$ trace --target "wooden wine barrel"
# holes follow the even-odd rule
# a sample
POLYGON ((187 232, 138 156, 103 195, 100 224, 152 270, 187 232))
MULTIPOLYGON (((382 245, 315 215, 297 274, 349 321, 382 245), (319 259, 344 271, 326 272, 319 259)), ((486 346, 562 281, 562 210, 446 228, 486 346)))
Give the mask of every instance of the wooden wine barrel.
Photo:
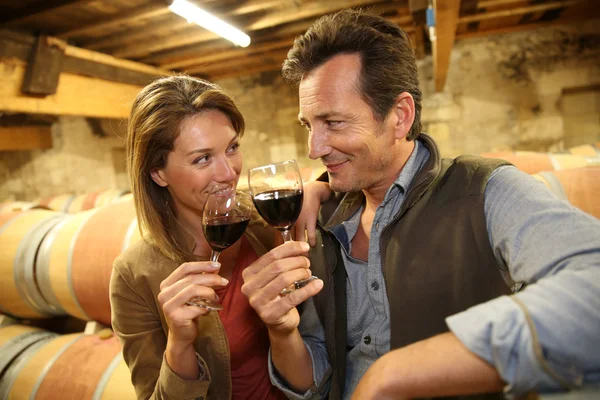
POLYGON ((57 336, 57 334, 45 331, 41 329, 17 324, 5 326, 0 328, 0 378, 15 359, 30 346, 39 341, 57 336))
POLYGON ((594 144, 589 144, 572 147, 566 151, 570 154, 594 158, 600 158, 600 142, 594 144))
POLYGON ((36 203, 40 205, 49 208, 49 209, 65 213, 68 212, 71 203, 75 197, 73 194, 61 194, 63 195, 52 196, 44 198, 36 203))
POLYGON ((71 203, 68 210, 69 213, 75 213, 88 210, 110 204, 117 201, 128 192, 127 190, 113 189, 92 192, 91 193, 83 194, 75 197, 71 203))
POLYGON ((97 335, 70 334, 57 337, 35 344, 29 348, 14 362, 0 381, 0 398, 8 400, 101 400, 116 399, 123 400, 136 399, 135 392, 130 380, 129 372, 122 359, 120 344, 114 334, 105 339, 97 335))
POLYGON ((83 211, 89 210, 95 207, 95 203, 98 196, 100 192, 92 192, 76 196, 71 203, 68 209, 68 213, 72 214, 83 211))
POLYGON ((64 214, 47 210, 28 210, 30 211, 0 214, 0 275, 0 281, 2 285, 0 292, 0 313, 20 318, 38 318, 49 317, 56 314, 43 295, 37 284, 35 272, 36 268, 35 260, 36 254, 44 238, 50 230, 64 218, 64 214))
POLYGON ((18 212, 32 209, 37 208, 47 209, 47 207, 40 206, 36 203, 32 202, 18 201, 9 201, 0 203, 0 213, 18 212))
POLYGON ((95 207, 101 207, 113 203, 117 202, 121 197, 129 192, 128 190, 114 189, 110 189, 99 193, 98 197, 96 199, 95 203, 95 207))
POLYGON ((43 294, 52 305, 72 315, 85 320, 94 320, 110 325, 109 282, 114 259, 130 245, 140 238, 133 202, 121 202, 71 215, 48 234, 43 243, 38 254, 38 278, 41 287, 49 290, 43 294))
POLYGON ((568 154, 556 154, 529 152, 496 152, 482 153, 481 155, 485 157, 498 158, 511 162, 517 168, 529 174, 535 174, 542 171, 564 170, 583 167, 593 164, 593 161, 586 157, 568 154))
POLYGON ((600 166, 590 166, 590 167, 558 171, 548 171, 533 175, 537 179, 545 183, 550 189, 554 193, 559 197, 568 201, 574 206, 600 219, 600 166))

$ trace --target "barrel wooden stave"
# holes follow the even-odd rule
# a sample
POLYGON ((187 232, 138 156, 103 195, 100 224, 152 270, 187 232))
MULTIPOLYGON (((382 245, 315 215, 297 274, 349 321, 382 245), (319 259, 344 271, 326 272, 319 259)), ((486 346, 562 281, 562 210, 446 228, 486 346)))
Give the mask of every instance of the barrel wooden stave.
POLYGON ((79 231, 81 230, 87 220, 93 216, 97 209, 95 209, 71 215, 61 225, 56 227, 54 231, 50 232, 42 247, 43 251, 38 256, 40 267, 43 269, 38 272, 42 281, 50 283, 43 286, 50 288, 52 294, 46 297, 58 300, 58 306, 67 313, 83 320, 90 320, 91 318, 87 315, 78 302, 73 289, 71 275, 72 273, 71 268, 72 250, 75 245, 79 231))
POLYGON ((126 249, 131 231, 136 225, 135 210, 131 202, 121 202, 100 208, 92 217, 87 220, 78 234, 72 251, 71 266, 71 274, 74 293, 83 310, 91 319, 110 325, 109 283, 114 259, 126 249))
POLYGON ((0 328, 0 377, 2 377, 5 371, 12 362, 24 351, 33 344, 42 340, 56 336, 56 334, 34 327, 16 324, 11 325, 0 328))
POLYGON ((95 335, 71 334, 57 337, 45 342, 40 346, 32 347, 28 354, 15 367, 0 386, 5 388, 7 400, 43 399, 48 400, 74 400, 115 399, 132 400, 136 398, 127 368, 122 368, 121 346, 116 336, 110 336, 107 340, 95 335))
POLYGON ((594 216, 600 218, 600 187, 600 166, 588 166, 590 167, 557 171, 547 171, 533 176, 543 182, 559 197, 566 197, 569 203, 585 212, 594 216))
POLYGON ((529 174, 535 174, 543 171, 562 170, 584 167, 590 165, 590 159, 582 156, 566 154, 556 154, 527 152, 494 152, 482 153, 481 156, 492 158, 499 158, 508 161, 521 170, 529 174))
POLYGON ((0 290, 0 310, 5 314, 16 317, 27 318, 42 318, 52 316, 52 309, 48 307, 45 299, 37 286, 34 273, 35 267, 35 255, 43 239, 50 229, 63 218, 62 214, 53 211, 41 210, 30 210, 25 212, 4 214, 0 216, 0 241, 2 245, 0 249, 0 282, 2 282, 2 290, 0 290))

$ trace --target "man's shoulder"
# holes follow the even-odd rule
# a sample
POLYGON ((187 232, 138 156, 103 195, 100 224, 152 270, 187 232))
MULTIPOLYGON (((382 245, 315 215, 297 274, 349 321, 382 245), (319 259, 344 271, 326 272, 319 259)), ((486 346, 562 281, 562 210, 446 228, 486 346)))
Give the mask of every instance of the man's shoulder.
POLYGON ((477 194, 483 194, 487 184, 494 171, 505 165, 511 165, 506 160, 488 158, 474 155, 462 155, 453 159, 447 158, 442 159, 442 167, 438 179, 437 192, 449 190, 456 196, 462 197, 477 194))

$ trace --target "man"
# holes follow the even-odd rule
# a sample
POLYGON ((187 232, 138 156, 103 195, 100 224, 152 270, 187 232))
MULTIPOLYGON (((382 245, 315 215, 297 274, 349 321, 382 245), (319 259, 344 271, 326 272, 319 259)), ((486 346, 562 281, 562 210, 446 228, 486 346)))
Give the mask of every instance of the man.
POLYGON ((501 391, 511 394, 587 386, 600 382, 600 229, 599 221, 556 199, 539 183, 502 161, 467 156, 442 161, 434 141, 420 130, 421 94, 418 87, 417 68, 407 35, 392 22, 361 12, 345 11, 319 19, 305 34, 297 38, 282 69, 285 80, 299 85, 300 120, 309 131, 310 158, 320 158, 327 169, 330 189, 346 193, 333 213, 325 203, 314 247, 310 251, 311 271, 321 279, 284 297, 278 295, 285 282, 302 277, 308 261, 301 256, 301 243, 285 244, 245 272, 243 291, 270 330, 272 381, 291 398, 318 398, 327 394, 332 398, 377 399, 452 396, 487 393, 483 398, 502 398, 501 391), (301 323, 295 306, 304 302, 301 323))

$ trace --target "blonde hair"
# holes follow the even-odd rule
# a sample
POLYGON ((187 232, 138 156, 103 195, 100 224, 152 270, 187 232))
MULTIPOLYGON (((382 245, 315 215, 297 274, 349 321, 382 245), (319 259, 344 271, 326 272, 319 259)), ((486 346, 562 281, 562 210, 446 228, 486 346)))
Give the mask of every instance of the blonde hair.
POLYGON ((185 119, 207 110, 219 110, 229 118, 235 131, 242 137, 245 126, 243 117, 232 99, 216 85, 207 81, 184 75, 180 75, 159 79, 146 86, 137 96, 133 104, 128 125, 128 132, 126 148, 128 172, 135 204, 140 232, 145 240, 159 249, 164 255, 177 262, 184 262, 194 259, 192 238, 181 226, 175 216, 172 197, 166 187, 161 187, 152 180, 151 171, 165 167, 168 154, 174 149, 174 142, 179 137, 181 124, 185 119))

